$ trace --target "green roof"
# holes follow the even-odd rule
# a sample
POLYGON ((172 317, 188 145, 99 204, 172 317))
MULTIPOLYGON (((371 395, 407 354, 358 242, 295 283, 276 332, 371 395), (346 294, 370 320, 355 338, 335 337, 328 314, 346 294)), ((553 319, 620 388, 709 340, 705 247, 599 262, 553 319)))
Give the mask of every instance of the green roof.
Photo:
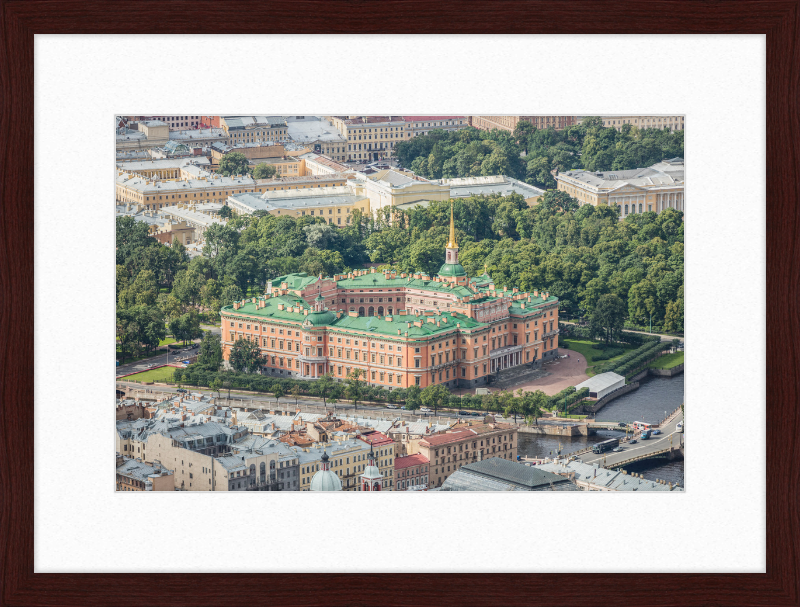
POLYGON ((269 297, 265 299, 265 306, 260 308, 249 300, 240 306, 238 310, 234 309, 233 305, 224 306, 220 311, 232 314, 245 314, 251 316, 293 321, 298 322, 302 322, 306 317, 302 310, 307 309, 311 309, 309 305, 299 297, 286 295, 277 297, 269 297), (285 308, 299 308, 301 312, 291 312, 285 308), (284 304, 284 310, 278 310, 278 304, 284 304))
POLYGON ((463 267, 459 264, 449 264, 445 263, 440 267, 438 274, 441 276, 456 276, 458 277, 467 275, 463 267))
POLYGON ((319 278, 315 276, 310 276, 305 272, 300 273, 294 273, 278 277, 269 282, 275 288, 279 288, 284 281, 288 284, 288 288, 294 290, 300 290, 311 284, 315 283, 319 278))
POLYGON ((393 315, 391 321, 386 320, 387 317, 372 316, 354 317, 345 315, 333 323, 334 329, 345 329, 356 330, 397 337, 404 336, 407 331, 409 339, 444 333, 455 329, 459 322, 462 330, 489 326, 469 318, 461 314, 446 312, 437 315, 393 315), (422 327, 414 326, 413 322, 422 321, 422 327), (398 329, 402 331, 400 335, 396 334, 398 329), (436 326, 436 320, 440 322, 440 326, 436 326), (411 323, 409 328, 406 323, 411 323), (432 318, 434 322, 427 320, 432 318), (446 318, 447 322, 442 322, 446 318))
POLYGON ((325 326, 334 324, 336 317, 336 313, 326 310, 319 312, 313 312, 304 318, 313 326, 325 326))

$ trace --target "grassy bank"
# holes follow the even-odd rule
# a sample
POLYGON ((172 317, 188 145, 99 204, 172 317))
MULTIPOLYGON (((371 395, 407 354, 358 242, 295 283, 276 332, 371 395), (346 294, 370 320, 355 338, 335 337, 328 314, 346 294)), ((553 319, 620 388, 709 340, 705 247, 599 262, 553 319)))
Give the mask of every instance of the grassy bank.
POLYGON ((680 351, 670 354, 668 354, 657 359, 648 365, 649 368, 662 369, 670 369, 676 366, 684 363, 684 351, 680 351))
POLYGON ((585 339, 571 338, 562 338, 561 343, 565 345, 571 350, 581 355, 585 358, 587 365, 585 372, 587 375, 592 376, 596 374, 595 366, 612 362, 622 357, 628 351, 636 348, 637 346, 625 344, 613 344, 614 346, 626 350, 622 354, 605 360, 597 360, 595 357, 603 355, 603 351, 592 347, 600 342, 585 339))
POLYGON ((158 381, 171 380, 175 369, 174 367, 166 366, 146 371, 122 378, 119 378, 123 381, 149 382, 158 381))

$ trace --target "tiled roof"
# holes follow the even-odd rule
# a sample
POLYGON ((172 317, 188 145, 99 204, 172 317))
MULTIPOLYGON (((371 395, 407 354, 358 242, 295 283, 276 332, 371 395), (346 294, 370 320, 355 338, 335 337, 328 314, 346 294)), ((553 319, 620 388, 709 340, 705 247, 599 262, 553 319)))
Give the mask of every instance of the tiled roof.
POLYGON ((420 441, 420 445, 424 443, 430 446, 438 446, 463 440, 467 440, 475 437, 477 434, 471 429, 441 434, 426 437, 420 441))
POLYGON ((358 437, 361 440, 371 445, 376 446, 383 446, 389 444, 393 444, 393 440, 381 432, 375 431, 367 434, 363 434, 358 437))
POLYGON ((421 454, 416 454, 408 456, 396 458, 394 468, 397 470, 419 465, 426 465, 430 463, 428 458, 421 454))

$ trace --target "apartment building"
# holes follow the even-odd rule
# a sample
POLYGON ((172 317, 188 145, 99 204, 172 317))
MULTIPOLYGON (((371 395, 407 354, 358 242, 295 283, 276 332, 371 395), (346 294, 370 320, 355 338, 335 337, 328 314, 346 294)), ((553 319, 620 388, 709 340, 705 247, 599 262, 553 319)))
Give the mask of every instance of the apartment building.
POLYGON ((543 115, 532 115, 528 116, 469 116, 470 126, 483 130, 489 130, 498 129, 513 132, 520 121, 530 122, 534 126, 539 129, 553 128, 557 130, 562 130, 567 127, 578 123, 577 116, 543 115))
POLYGON ((408 140, 412 137, 412 131, 402 116, 351 116, 347 117, 325 116, 346 140, 347 147, 345 160, 349 161, 366 162, 388 158, 393 155, 393 151, 397 143, 408 140))
POLYGON ((516 428, 508 424, 490 423, 464 427, 459 425, 451 431, 419 439, 417 452, 429 460, 429 488, 441 487, 445 480, 464 465, 495 457, 515 462, 518 448, 518 433, 516 428))

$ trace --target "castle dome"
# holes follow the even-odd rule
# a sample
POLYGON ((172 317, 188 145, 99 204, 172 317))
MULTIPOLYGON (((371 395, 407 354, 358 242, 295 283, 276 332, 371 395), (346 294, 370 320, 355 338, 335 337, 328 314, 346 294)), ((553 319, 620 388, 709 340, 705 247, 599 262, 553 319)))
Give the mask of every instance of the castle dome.
POLYGON ((310 491, 342 491, 342 484, 337 474, 329 469, 329 458, 326 451, 324 452, 321 459, 322 465, 321 469, 315 473, 311 480, 310 491))

